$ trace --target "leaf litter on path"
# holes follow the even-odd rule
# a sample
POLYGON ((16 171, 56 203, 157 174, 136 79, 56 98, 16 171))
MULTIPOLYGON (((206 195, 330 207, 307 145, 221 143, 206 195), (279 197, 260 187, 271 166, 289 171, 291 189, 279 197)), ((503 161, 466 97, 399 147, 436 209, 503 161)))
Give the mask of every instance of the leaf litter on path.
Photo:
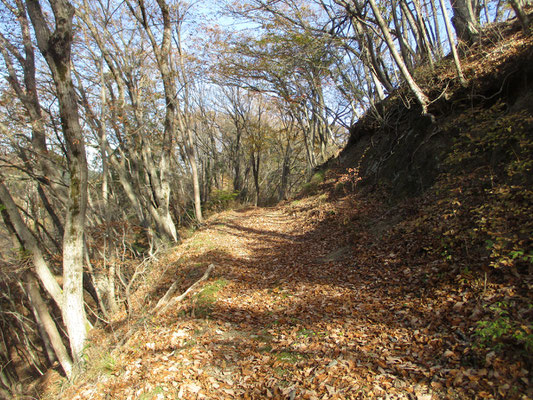
POLYGON ((434 265, 399 258, 397 249, 391 242, 390 249, 374 245, 375 239, 356 222, 364 212, 373 213, 373 208, 364 202, 345 214, 353 199, 325 204, 311 198, 297 204, 291 203, 275 208, 228 211, 212 217, 204 228, 177 249, 188 260, 167 271, 165 276, 183 273, 189 265, 200 265, 200 270, 210 263, 216 264, 215 274, 203 286, 218 285, 209 304, 203 304, 201 293, 191 296, 161 316, 150 320, 130 338, 117 358, 115 371, 99 383, 97 392, 88 391, 89 384, 68 390, 71 399, 329 399, 381 398, 386 399, 496 398, 505 396, 518 384, 519 398, 527 398, 528 372, 522 364, 510 366, 494 355, 479 363, 471 348, 464 323, 467 295, 453 286, 429 287, 426 274, 434 265), (508 379, 511 372, 515 374, 513 382, 508 379))

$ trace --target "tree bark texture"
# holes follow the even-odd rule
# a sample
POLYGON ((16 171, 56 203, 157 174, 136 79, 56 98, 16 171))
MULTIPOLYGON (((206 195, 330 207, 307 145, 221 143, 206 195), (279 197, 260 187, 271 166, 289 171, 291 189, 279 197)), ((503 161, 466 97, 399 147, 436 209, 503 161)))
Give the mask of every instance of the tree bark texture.
POLYGON ((387 25, 382 16, 376 4, 375 0, 369 0, 369 2, 375 17, 389 49, 403 77, 406 81, 409 87, 417 99, 422 109, 422 114, 427 114, 427 108, 430 100, 427 97, 413 79, 404 62, 401 56, 396 49, 391 35, 387 25))
POLYGON ((26 286, 29 298, 36 314, 36 319, 42 323, 42 329, 46 334, 51 345, 64 371, 68 378, 72 377, 73 366, 72 361, 64 345, 56 325, 50 314, 47 306, 41 297, 37 283, 32 276, 28 275, 26 279, 26 286))
POLYGON ((63 319, 68 332, 71 349, 75 365, 80 362, 87 334, 87 325, 83 297, 83 270, 84 236, 87 202, 87 185, 88 173, 84 139, 79 121, 77 97, 74 88, 71 75, 71 49, 73 37, 73 25, 74 7, 67 0, 50 0, 56 28, 51 32, 38 0, 27 0, 28 11, 34 28, 38 46, 52 73, 57 94, 63 135, 66 144, 68 167, 70 178, 63 242, 63 268, 64 286, 63 319))
POLYGON ((469 46, 479 39, 479 27, 480 5, 479 0, 451 0, 451 5, 453 13, 452 20, 459 41, 469 46))

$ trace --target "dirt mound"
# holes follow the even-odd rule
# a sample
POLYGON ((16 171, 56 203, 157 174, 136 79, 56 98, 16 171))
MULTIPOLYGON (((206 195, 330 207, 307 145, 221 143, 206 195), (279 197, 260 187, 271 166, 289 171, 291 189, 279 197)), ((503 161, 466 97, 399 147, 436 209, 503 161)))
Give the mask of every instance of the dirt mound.
POLYGON ((533 114, 533 36, 524 36, 517 24, 499 27, 497 35, 505 38, 495 38, 496 33, 486 36, 485 41, 473 49, 463 60, 464 73, 468 83, 467 87, 461 87, 454 76, 451 59, 444 59, 433 72, 428 71, 418 72, 420 84, 434 101, 428 111, 435 116, 436 122, 432 123, 428 118, 421 116, 420 109, 414 100, 403 87, 369 112, 351 128, 349 142, 337 159, 330 161, 326 167, 358 168, 364 185, 387 185, 397 197, 422 193, 432 185, 439 174, 448 169, 444 163, 456 140, 469 129, 462 116, 470 110, 487 110, 497 103, 503 104, 502 115, 523 111, 533 114))

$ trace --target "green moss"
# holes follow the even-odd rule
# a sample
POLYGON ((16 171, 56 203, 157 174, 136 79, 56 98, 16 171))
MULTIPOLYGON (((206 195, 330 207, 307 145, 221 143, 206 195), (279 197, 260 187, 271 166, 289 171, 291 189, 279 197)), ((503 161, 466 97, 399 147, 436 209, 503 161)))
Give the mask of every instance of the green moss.
POLYGON ((280 367, 276 367, 275 369, 274 367, 274 373, 279 377, 283 377, 286 375, 290 374, 290 371, 284 368, 280 367))
POLYGON ((320 184, 324 182, 326 175, 327 171, 325 170, 320 170, 314 174, 308 182, 302 185, 301 193, 304 195, 311 195, 316 193, 320 184))
POLYGON ((313 175, 310 180, 310 183, 313 184, 317 185, 323 182, 324 182, 326 174, 326 170, 320 170, 313 175))
POLYGON ((299 337, 312 337, 317 335, 317 333, 311 330, 304 328, 300 329, 297 333, 299 337))
POLYGON ((195 297, 195 311, 198 316, 203 317, 207 317, 211 313, 213 306, 217 299, 218 292, 228 284, 228 281, 224 279, 217 279, 217 280, 206 285, 195 297))

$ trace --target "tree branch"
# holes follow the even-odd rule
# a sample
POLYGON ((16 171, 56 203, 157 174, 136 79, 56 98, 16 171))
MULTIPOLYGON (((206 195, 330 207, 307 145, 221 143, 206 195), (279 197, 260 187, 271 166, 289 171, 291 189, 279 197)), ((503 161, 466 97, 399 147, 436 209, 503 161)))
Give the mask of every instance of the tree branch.
POLYGON ((151 312, 160 315, 164 312, 171 306, 183 300, 189 293, 197 288, 201 282, 207 279, 212 271, 215 267, 215 264, 210 264, 202 277, 192 285, 182 294, 176 297, 172 298, 178 287, 179 281, 174 282, 172 286, 168 289, 164 296, 158 301, 157 305, 153 308, 151 312))

